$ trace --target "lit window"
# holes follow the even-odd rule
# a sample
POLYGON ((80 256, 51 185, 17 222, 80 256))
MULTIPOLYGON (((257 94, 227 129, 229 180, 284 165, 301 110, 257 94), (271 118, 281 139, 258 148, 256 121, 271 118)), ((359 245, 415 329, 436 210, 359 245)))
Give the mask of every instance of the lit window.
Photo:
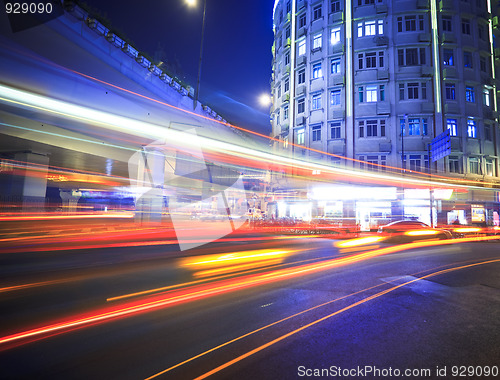
POLYGON ((422 133, 424 136, 428 135, 428 122, 427 118, 422 118, 422 133))
POLYGON ((406 134, 406 123, 404 118, 401 118, 400 121, 400 136, 405 136, 406 134))
POLYGON ((341 90, 339 89, 337 90, 332 90, 331 93, 331 102, 330 100, 331 105, 336 106, 341 104, 341 90))
POLYGON ((296 140, 297 144, 302 145, 305 143, 305 129, 303 128, 296 130, 296 140))
POLYGON ((320 49, 322 46, 322 34, 320 33, 313 37, 313 50, 320 49))
POLYGON ((315 79, 322 77, 322 70, 321 63, 317 63, 312 66, 312 78, 315 79))
POLYGON ((449 49, 444 49, 443 52, 443 64, 447 66, 453 66, 454 64, 453 54, 453 50, 449 49))
POLYGON ((306 52, 306 42, 304 38, 303 40, 299 41, 298 46, 298 55, 300 56, 305 54, 306 52))
POLYGON ((340 33, 340 29, 338 26, 337 28, 333 28, 331 31, 331 44, 336 44, 340 42, 340 37, 341 39, 340 33))
POLYGON ((375 21, 369 21, 365 22, 365 35, 368 36, 372 36, 376 35, 376 28, 375 21))
POLYGON ((467 86, 465 91, 466 99, 467 102, 475 102, 475 94, 474 87, 468 86, 467 86))
POLYGON ((312 141, 320 141, 321 139, 321 126, 313 126, 312 129, 312 141))
POLYGON ((321 94, 315 94, 317 95, 313 95, 312 100, 312 110, 316 110, 321 109, 321 94))
POLYGON ((341 137, 341 122, 334 122, 330 124, 330 138, 333 139, 340 139, 341 137))
POLYGON ((409 118, 408 121, 408 135, 412 136, 413 135, 420 135, 420 119, 418 118, 409 118))
POLYGON ((383 35, 384 33, 383 20, 379 20, 377 21, 378 27, 378 33, 379 35, 383 35))
POLYGON ((447 128, 450 132, 450 136, 457 136, 457 120, 455 119, 447 119, 447 128))
POLYGON ((471 119, 468 119, 467 122, 467 136, 470 138, 477 138, 477 133, 476 124, 475 120, 471 119))
POLYGON ((456 99, 455 94, 455 84, 453 83, 446 83, 445 86, 445 96, 447 100, 454 100, 456 99))
POLYGON ((340 58, 335 58, 331 60, 331 73, 333 74, 337 74, 341 72, 340 69, 340 58))
POLYGON ((490 106, 490 90, 488 88, 484 88, 483 91, 483 104, 486 106, 490 106))
POLYGON ((366 86, 366 101, 369 102, 377 102, 377 86, 366 86))

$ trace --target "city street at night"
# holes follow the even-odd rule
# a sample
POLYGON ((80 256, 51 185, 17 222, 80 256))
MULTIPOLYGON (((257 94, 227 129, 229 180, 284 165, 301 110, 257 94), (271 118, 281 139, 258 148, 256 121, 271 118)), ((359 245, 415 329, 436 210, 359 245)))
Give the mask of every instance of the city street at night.
POLYGON ((149 379, 396 379, 500 379, 500 1, 473 0, 162 0, 35 0, 18 3, 5 0, 0 11, 0 380, 149 379))

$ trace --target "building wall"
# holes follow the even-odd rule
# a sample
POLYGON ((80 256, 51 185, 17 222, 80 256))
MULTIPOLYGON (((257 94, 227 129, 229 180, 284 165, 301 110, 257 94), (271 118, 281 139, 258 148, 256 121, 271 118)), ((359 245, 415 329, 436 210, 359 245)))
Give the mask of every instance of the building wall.
POLYGON ((498 153, 499 149, 498 104, 500 49, 494 42, 500 35, 498 23, 499 3, 485 0, 403 0, 330 0, 304 1, 278 0, 275 4, 274 15, 273 76, 272 80, 273 106, 272 113, 273 135, 281 140, 274 149, 291 151, 296 155, 318 156, 337 165, 358 166, 378 170, 383 168, 344 159, 337 156, 413 170, 427 171, 429 144, 433 138, 450 128, 452 150, 450 155, 431 164, 431 168, 449 175, 474 179, 498 179, 498 153), (328 157, 305 149, 301 146, 336 155, 328 157))

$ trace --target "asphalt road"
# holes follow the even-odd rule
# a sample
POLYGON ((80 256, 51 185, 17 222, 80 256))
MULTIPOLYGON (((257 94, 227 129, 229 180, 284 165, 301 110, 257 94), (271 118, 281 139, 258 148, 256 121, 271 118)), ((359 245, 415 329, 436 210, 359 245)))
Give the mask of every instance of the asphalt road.
POLYGON ((410 374, 415 378, 460 378, 452 374, 468 373, 459 366, 474 366, 472 378, 496 378, 484 374, 500 364, 500 242, 480 242, 418 247, 411 250, 381 251, 394 246, 348 253, 335 247, 332 240, 317 238, 278 239, 254 235, 212 244, 183 254, 165 245, 52 251, 4 253, 0 257, 0 271, 3 279, 0 297, 0 377, 7 379, 143 379, 153 376, 157 378, 190 379, 208 375, 213 378, 256 379, 288 379, 318 376, 337 378, 388 378, 410 374), (180 255, 207 258, 211 255, 264 250, 288 252, 278 260, 234 274, 219 273, 210 277, 196 277, 192 269, 181 266, 180 255))

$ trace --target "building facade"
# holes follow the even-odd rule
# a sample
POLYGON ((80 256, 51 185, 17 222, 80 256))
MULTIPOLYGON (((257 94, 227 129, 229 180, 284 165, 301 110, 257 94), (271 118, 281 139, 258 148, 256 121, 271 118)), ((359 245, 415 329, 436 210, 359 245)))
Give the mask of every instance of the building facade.
POLYGON ((426 172, 429 167, 448 176, 496 182, 499 178, 500 131, 498 127, 498 115, 500 52, 499 1, 489 0, 276 0, 274 7, 274 28, 272 92, 273 96, 272 119, 273 137, 280 141, 275 144, 275 150, 293 152, 294 157, 315 156, 334 165, 380 170, 384 168, 375 164, 426 172), (451 154, 434 162, 429 159, 429 145, 433 138, 447 131, 451 134, 451 154), (323 156, 319 151, 332 154, 323 156))

